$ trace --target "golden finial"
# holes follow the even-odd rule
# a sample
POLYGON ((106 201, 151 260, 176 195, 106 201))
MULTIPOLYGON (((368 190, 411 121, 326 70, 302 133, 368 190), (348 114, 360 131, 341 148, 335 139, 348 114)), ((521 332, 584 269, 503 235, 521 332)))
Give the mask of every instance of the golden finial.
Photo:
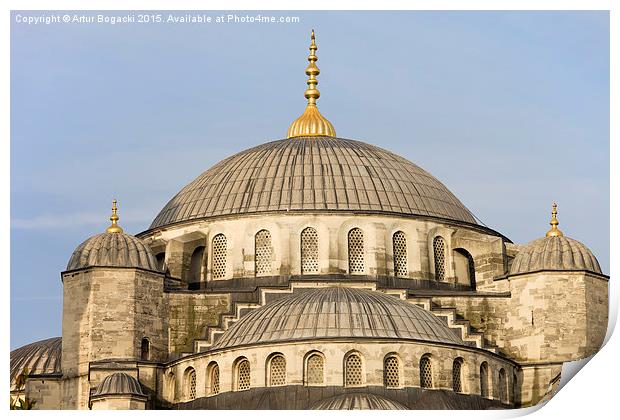
POLYGON ((316 64, 317 58, 316 54, 317 46, 315 42, 315 33, 312 29, 311 38, 310 53, 308 57, 309 64, 305 72, 308 77, 307 83, 308 87, 304 94, 308 101, 306 108, 303 114, 291 124, 288 131, 287 138, 306 136, 326 136, 335 137, 336 133, 334 127, 326 118, 322 116, 317 107, 316 102, 321 95, 317 87, 318 82, 317 77, 320 73, 320 71, 316 64))
POLYGON ((558 228, 559 222, 557 218, 557 204, 553 202, 552 211, 552 217, 550 222, 551 228, 546 234, 547 237, 556 236, 563 236, 563 234, 558 228))
POLYGON ((117 201, 115 198, 112 203, 112 214, 109 219, 111 220, 112 224, 108 227, 106 231, 109 233, 122 233, 123 229, 117 224, 119 218, 117 214, 117 201))

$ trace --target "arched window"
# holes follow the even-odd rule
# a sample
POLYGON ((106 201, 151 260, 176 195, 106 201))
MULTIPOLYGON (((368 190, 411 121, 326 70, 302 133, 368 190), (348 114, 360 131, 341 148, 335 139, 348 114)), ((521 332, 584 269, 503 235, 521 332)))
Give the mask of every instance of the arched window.
POLYGON ((506 374, 504 368, 499 369, 499 397, 502 402, 508 402, 507 387, 506 379, 507 380, 506 374))
POLYGON ((314 353, 307 357, 306 362, 306 385, 318 385, 324 383, 324 359, 322 355, 318 353, 314 353))
POLYGON ((453 387, 453 392, 462 392, 462 359, 458 358, 453 361, 452 379, 453 387))
POLYGON ((363 231, 358 228, 352 228, 348 234, 348 244, 349 266, 349 274, 364 274, 364 238, 363 231))
POLYGON ((273 251, 271 241, 271 233, 267 230, 260 230, 255 236, 255 275, 259 276, 272 275, 272 259, 273 251))
POLYGON ((269 386, 278 386, 286 384, 286 361, 284 357, 280 354, 274 356, 270 359, 269 366, 269 386))
POLYGON ((454 258, 455 275, 458 283, 469 286, 473 289, 476 289, 475 276, 475 264, 472 255, 466 250, 462 248, 455 249, 453 254, 454 258))
POLYGON ((207 386, 206 395, 210 396, 211 395, 217 395, 220 390, 220 376, 219 365, 215 362, 211 362, 207 369, 207 386))
POLYGON ((393 234, 393 247, 394 269, 394 275, 397 277, 408 277, 407 256, 407 249, 406 236, 402 231, 398 231, 393 234))
POLYGON ((212 238, 211 278, 216 280, 218 279, 222 279, 226 277, 227 251, 227 242, 226 238, 224 234, 217 234, 212 238))
POLYGON ((244 358, 237 362, 236 367, 236 384, 235 388, 237 391, 249 389, 251 384, 250 379, 250 364, 248 360, 244 358))
POLYGON ((423 388, 433 388, 432 372, 431 359, 427 356, 423 356, 420 361, 420 386, 423 388))
POLYGON ((387 388, 400 388, 400 372, 399 361, 396 356, 387 356, 384 361, 384 386, 387 388))
POLYGON ((435 273, 435 277, 437 281, 443 281, 445 278, 445 267, 446 263, 445 258, 445 248, 446 248, 444 239, 440 236, 436 236, 433 241, 434 259, 435 273))
POLYGON ((169 400, 173 402, 176 400, 176 383, 175 376, 173 372, 170 372, 168 375, 167 387, 169 400))
POLYGON ((158 269, 163 272, 165 271, 165 252, 160 252, 155 256, 158 269))
POLYGON ((192 367, 188 367, 185 372, 185 396, 188 400, 192 400, 196 398, 196 371, 192 367))
POLYGON ((485 398, 489 398, 488 382, 489 384, 488 377, 488 366, 487 362, 483 362, 480 366, 480 395, 485 398))
POLYGON ((205 246, 198 246, 193 252, 191 256, 190 265, 190 273, 188 283, 197 283, 201 281, 201 271, 204 254, 205 246))
POLYGON ((316 229, 307 226, 301 233, 301 271, 302 275, 307 274, 318 274, 319 270, 318 263, 318 235, 316 229))
POLYGON ((354 353, 347 356, 345 360, 345 386, 357 386, 363 384, 363 369, 361 357, 358 354, 354 353))
POLYGON ((148 338, 142 338, 141 343, 141 359, 144 360, 149 360, 150 358, 150 343, 148 338))
POLYGON ((513 401, 513 403, 516 403, 518 398, 518 380, 517 373, 515 372, 513 372, 513 377, 512 390, 511 401, 513 401))

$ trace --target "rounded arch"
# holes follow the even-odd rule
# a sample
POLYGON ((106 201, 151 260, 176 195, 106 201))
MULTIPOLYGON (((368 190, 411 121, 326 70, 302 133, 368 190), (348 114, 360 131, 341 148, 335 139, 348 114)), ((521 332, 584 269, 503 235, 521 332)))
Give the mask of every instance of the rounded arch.
POLYGON ((460 393, 464 392, 463 385, 463 369, 464 361, 462 357, 458 357, 453 360, 452 369, 452 388, 454 392, 460 393))
POLYGON ((361 228, 355 227, 350 229, 347 235, 348 241, 348 260, 349 274, 364 274, 366 265, 365 260, 365 254, 364 233, 361 228))
POLYGON ((196 397, 196 370, 191 366, 185 369, 183 377, 183 398, 187 400, 194 400, 196 397))
POLYGON ((363 386, 365 383, 365 373, 364 360, 360 352, 356 350, 352 350, 345 354, 343 362, 343 369, 344 375, 343 382, 345 387, 350 387, 363 386))
POLYGON ((266 383, 270 386, 281 386, 286 385, 286 359, 282 353, 277 352, 271 354, 267 357, 266 364, 266 374, 267 372, 266 383))
POLYGON ((433 376, 432 355, 429 353, 423 355, 420 359, 419 365, 420 375, 420 387, 425 388, 433 388, 434 380, 433 376))
POLYGON ((227 238, 223 233, 219 233, 214 235, 211 241, 211 279, 216 280, 225 279, 227 275, 227 238))
POLYGON ((160 271, 165 273, 168 274, 168 272, 165 261, 166 257, 166 255, 165 251, 161 251, 163 252, 160 252, 155 255, 156 261, 157 266, 160 271))
POLYGON ((201 245, 195 248, 192 253, 190 259, 190 263, 189 276, 188 283, 201 283, 203 276, 203 270, 202 270, 205 260, 206 262, 205 246, 201 245))
POLYGON ((446 244, 445 240, 442 236, 438 235, 433 238, 433 254, 435 273, 435 280, 440 281, 444 281, 446 277, 446 244))
POLYGON ((315 274, 319 274, 319 247, 318 232, 314 227, 308 226, 301 231, 300 236, 301 275, 315 274))
POLYGON ((487 361, 483 361, 480 365, 479 373, 480 387, 480 393, 481 397, 485 398, 489 398, 490 393, 489 392, 489 369, 487 361))
POLYGON ((219 365, 216 361, 212 361, 207 365, 206 376, 206 388, 205 392, 207 396, 215 395, 219 394, 220 390, 220 370, 219 365))
POLYGON ((140 348, 141 360, 150 360, 150 341, 148 337, 143 337, 141 340, 140 348))
POLYGON ((475 262, 473 257, 470 252, 463 248, 455 248, 453 258, 454 263, 455 275, 459 284, 468 285, 474 290, 476 289, 476 281, 475 262))
POLYGON ((167 382, 166 386, 167 396, 169 401, 174 402, 176 399, 176 378, 174 372, 170 371, 167 376, 167 382))
POLYGON ((233 390, 240 391, 250 389, 251 385, 251 366, 249 361, 246 357, 242 356, 237 358, 233 364, 233 376, 232 380, 233 386, 233 390))
POLYGON ((254 235, 255 245, 255 277, 268 276, 273 275, 272 268, 273 254, 272 236, 270 231, 266 229, 261 229, 254 235))
POLYGON ((397 353, 393 352, 385 355, 383 362, 383 383, 386 388, 403 388, 403 383, 402 366, 403 366, 401 357, 397 353))
POLYGON ((498 396, 501 402, 506 403, 510 402, 509 401, 508 396, 507 377, 505 369, 503 367, 499 369, 498 376, 498 391, 499 395, 498 396))
POLYGON ((307 353, 304 357, 304 385, 323 385, 325 382, 325 357, 323 353, 317 350, 314 350, 307 353))

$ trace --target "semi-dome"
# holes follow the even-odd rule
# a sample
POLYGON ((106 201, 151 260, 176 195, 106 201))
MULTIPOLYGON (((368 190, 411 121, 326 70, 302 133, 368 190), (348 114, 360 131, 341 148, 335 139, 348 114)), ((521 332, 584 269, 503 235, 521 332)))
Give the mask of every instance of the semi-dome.
POLYGON ((217 216, 274 211, 356 211, 379 212, 436 217, 475 224, 473 215, 440 181, 410 161, 383 149, 358 141, 332 137, 314 136, 293 138, 269 142, 236 154, 218 163, 186 186, 168 202, 152 222, 150 229, 181 222, 217 216))
POLYGON ((150 248, 138 238, 121 232, 106 232, 91 237, 78 246, 73 253, 67 265, 67 270, 74 270, 89 267, 115 267, 138 268, 155 271, 159 270, 156 260, 150 248))
POLYGON ((402 404, 378 395, 367 393, 348 393, 335 396, 316 403, 310 408, 316 410, 408 410, 408 408, 402 404))
POLYGON ((61 372, 61 363, 62 341, 61 337, 55 337, 28 344, 10 352, 10 382, 11 390, 17 389, 19 376, 23 374, 29 375, 50 374, 56 374, 61 372))
POLYGON ((328 288, 304 289, 270 303, 247 314, 229 328, 214 344, 213 349, 221 349, 256 344, 291 342, 295 341, 336 338, 409 339, 460 345, 465 344, 460 337, 435 315, 418 306, 380 292, 362 289, 339 287, 326 287, 328 288))
POLYGON ((554 270, 579 271, 584 270, 598 273, 602 273, 600 266, 596 258, 593 254, 585 245, 574 239, 564 236, 548 236, 533 241, 524 246, 516 255, 510 269, 510 274, 512 275, 528 273, 543 270, 554 270))
POLYGON ((97 397, 107 395, 131 395, 144 396, 141 386, 136 378, 123 372, 118 372, 106 377, 96 388, 91 397, 97 397))

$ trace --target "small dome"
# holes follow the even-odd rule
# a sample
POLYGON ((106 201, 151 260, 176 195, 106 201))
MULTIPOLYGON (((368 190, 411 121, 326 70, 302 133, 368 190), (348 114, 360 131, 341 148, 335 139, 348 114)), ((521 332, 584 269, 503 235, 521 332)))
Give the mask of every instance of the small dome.
POLYGON ((95 397, 114 394, 117 395, 133 395, 144 396, 141 386, 137 379, 125 373, 118 372, 106 377, 96 388, 91 397, 95 397))
POLYGON ((597 260, 591 251, 584 245, 576 240, 563 236, 548 236, 533 241, 524 246, 522 250, 517 253, 510 269, 510 274, 513 275, 545 270, 563 270, 570 271, 574 270, 579 271, 584 270, 603 274, 597 260))
POLYGON ((466 344, 448 326, 432 313, 418 306, 380 292, 342 287, 322 288, 301 290, 250 312, 229 328, 214 344, 213 349, 219 349, 261 343, 283 342, 331 338, 361 338, 410 339, 461 345, 466 344))
POLYGON ((62 344, 61 337, 55 337, 32 343, 11 351, 10 356, 10 382, 11 390, 16 390, 18 377, 24 372, 28 375, 45 374, 54 374, 61 373, 61 356, 62 344))
POLYGON ((386 398, 385 397, 367 393, 351 393, 347 394, 344 394, 320 401, 311 406, 311 409, 318 410, 408 410, 408 407, 402 404, 386 398))
POLYGON ((67 265, 67 270, 73 270, 96 266, 105 267, 117 267, 140 268, 155 271, 159 271, 156 260, 150 248, 139 239, 131 235, 119 232, 106 232, 91 237, 78 246, 73 253, 67 265))

